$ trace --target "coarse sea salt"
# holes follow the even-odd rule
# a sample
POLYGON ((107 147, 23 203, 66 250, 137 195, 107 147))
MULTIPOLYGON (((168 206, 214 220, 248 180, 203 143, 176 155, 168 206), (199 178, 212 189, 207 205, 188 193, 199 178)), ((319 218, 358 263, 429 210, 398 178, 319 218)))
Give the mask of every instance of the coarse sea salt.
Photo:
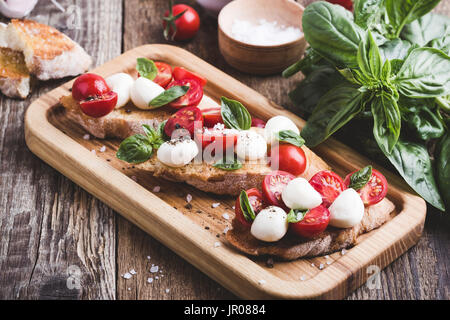
POLYGON ((294 41, 300 38, 302 34, 301 29, 291 26, 280 25, 275 21, 268 21, 264 19, 261 19, 254 23, 244 20, 235 19, 232 24, 231 35, 234 39, 248 44, 257 45, 278 45, 294 41))

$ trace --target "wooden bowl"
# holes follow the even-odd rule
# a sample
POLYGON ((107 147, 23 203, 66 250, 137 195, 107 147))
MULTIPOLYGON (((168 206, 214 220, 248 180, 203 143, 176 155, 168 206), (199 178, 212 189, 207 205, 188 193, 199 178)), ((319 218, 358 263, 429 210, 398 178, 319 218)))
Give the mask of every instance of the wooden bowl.
POLYGON ((265 75, 278 73, 282 72, 285 68, 297 61, 303 54, 306 47, 306 42, 303 35, 297 40, 279 45, 255 45, 242 42, 233 38, 231 32, 233 23, 235 19, 244 20, 255 23, 262 19, 270 22, 277 21, 279 25, 292 26, 302 29, 302 17, 304 9, 301 5, 291 0, 236 0, 231 2, 222 9, 218 18, 218 32, 219 48, 221 52, 228 64, 241 71, 252 74, 265 75))

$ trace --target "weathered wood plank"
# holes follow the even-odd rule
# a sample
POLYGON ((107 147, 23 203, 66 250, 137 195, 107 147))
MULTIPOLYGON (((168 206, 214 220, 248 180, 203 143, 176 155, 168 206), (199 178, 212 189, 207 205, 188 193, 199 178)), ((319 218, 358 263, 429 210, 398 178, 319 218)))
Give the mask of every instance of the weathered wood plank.
MULTIPOLYGON (((67 80, 40 82, 31 97, 24 102, 0 97, 0 152, 1 156, 0 189, 0 232, 1 236, 0 249, 0 299, 61 299, 115 299, 115 214, 110 209, 38 159, 27 148, 24 140, 23 115, 29 103, 43 93, 67 80), (82 284, 78 288, 67 283, 69 275, 77 277, 82 284)), ((96 65, 106 61, 121 53, 122 0, 98 1, 79 0, 73 1, 58 1, 68 10, 64 14, 48 1, 41 1, 32 13, 30 18, 56 27, 81 44, 93 57, 96 65)))

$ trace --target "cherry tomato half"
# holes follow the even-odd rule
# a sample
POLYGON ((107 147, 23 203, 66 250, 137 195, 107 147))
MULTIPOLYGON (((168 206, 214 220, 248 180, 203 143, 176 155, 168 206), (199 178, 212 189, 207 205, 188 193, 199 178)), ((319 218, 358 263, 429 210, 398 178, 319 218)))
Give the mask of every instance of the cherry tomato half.
POLYGON ((281 144, 271 149, 270 154, 271 167, 280 170, 288 172, 296 176, 300 175, 305 171, 307 163, 306 156, 303 150, 299 147, 289 144, 281 144))
POLYGON ((198 106, 203 96, 203 90, 198 81, 194 79, 184 79, 182 80, 174 80, 168 85, 166 89, 168 89, 174 86, 189 86, 189 89, 186 94, 168 104, 169 106, 174 108, 179 109, 186 107, 194 107, 198 106))
POLYGON ((295 176, 287 172, 281 171, 273 171, 265 176, 262 186, 263 197, 265 204, 272 205, 280 207, 286 210, 288 210, 282 199, 281 195, 283 190, 289 182, 295 178, 295 176))
MULTIPOLYGON (((388 184, 386 179, 383 174, 381 174, 377 169, 372 169, 372 175, 367 184, 361 189, 356 191, 360 194, 360 196, 363 202, 367 206, 375 204, 379 202, 386 196, 388 189, 388 184)), ((345 184, 347 188, 350 184, 350 179, 353 173, 357 172, 355 171, 346 176, 344 180, 344 184, 345 184)))
MULTIPOLYGON (((200 26, 200 19, 198 13, 191 7, 187 5, 181 4, 177 4, 172 7, 172 12, 173 18, 184 11, 185 11, 183 15, 174 21, 176 28, 176 32, 173 39, 177 41, 181 41, 190 39, 195 36, 200 26)), ((169 35, 172 36, 174 31, 169 25, 169 35)), ((165 17, 169 17, 169 10, 167 10, 164 15, 165 17)), ((168 27, 166 22, 164 19, 163 24, 165 29, 168 27)))
POLYGON ((194 79, 198 81, 203 88, 205 86, 207 82, 206 78, 203 77, 182 67, 175 67, 173 70, 173 76, 175 80, 194 79))
POLYGON ((104 78, 96 74, 87 73, 78 77, 74 82, 72 88, 72 95, 75 100, 80 101, 84 100, 90 97, 100 96, 106 93, 111 91, 106 82, 104 78))
MULTIPOLYGON (((256 216, 264 207, 263 202, 263 198, 261 193, 258 189, 254 188, 253 188, 246 191, 250 204, 252 207, 256 216)), ((240 202, 240 197, 238 196, 235 203, 235 216, 241 225, 245 227, 250 228, 252 224, 252 221, 248 221, 244 216, 241 209, 240 202)))
POLYGON ((302 221, 295 223, 291 223, 289 227, 294 233, 302 237, 307 238, 312 238, 318 235, 324 231, 327 227, 329 223, 330 219, 330 212, 324 205, 320 205, 308 211, 306 215, 302 221))
POLYGON ((168 119, 165 125, 164 130, 167 136, 171 137, 175 130, 184 129, 188 131, 192 139, 194 135, 195 126, 199 128, 203 128, 203 118, 200 110, 196 107, 187 107, 179 110, 168 119))
POLYGON ((165 87, 171 82, 172 78, 172 70, 171 66, 166 63, 160 62, 155 62, 155 64, 158 70, 158 74, 157 75, 153 81, 159 85, 163 87, 165 87))
POLYGON ((80 101, 80 107, 83 112, 87 115, 95 118, 99 118, 104 116, 110 113, 115 107, 117 103, 118 97, 117 93, 111 91, 101 95, 91 96, 84 100, 80 101))
POLYGON ((252 118, 252 121, 251 126, 254 127, 265 128, 266 124, 266 122, 258 118, 252 118))
POLYGON ((223 123, 223 120, 221 114, 221 109, 219 108, 210 108, 206 109, 203 109, 202 112, 204 120, 204 124, 207 128, 211 128, 215 126, 218 123, 223 123))
POLYGON ((200 131, 200 130, 195 133, 196 139, 202 143, 202 149, 206 148, 209 144, 214 144, 216 149, 221 147, 223 151, 234 146, 236 144, 239 133, 235 130, 225 129, 221 130, 211 129, 206 129, 206 131, 204 127, 204 129, 200 131))
POLYGON ((309 181, 313 188, 322 195, 323 203, 327 208, 332 204, 342 191, 346 189, 344 182, 340 176, 333 172, 328 170, 324 170, 316 173, 309 181))

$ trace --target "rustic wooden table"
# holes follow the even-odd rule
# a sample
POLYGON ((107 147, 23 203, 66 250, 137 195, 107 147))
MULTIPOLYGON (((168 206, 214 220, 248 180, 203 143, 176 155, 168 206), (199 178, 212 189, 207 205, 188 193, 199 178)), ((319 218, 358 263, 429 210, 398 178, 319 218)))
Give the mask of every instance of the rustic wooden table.
MULTIPOLYGON (((43 82, 35 86, 31 97, 24 101, 0 97, 0 280, 0 299, 231 299, 236 297, 162 245, 33 155, 25 145, 23 122, 25 110, 32 100, 67 80, 43 82), (162 272, 152 284, 147 283, 152 264, 158 265, 162 272), (138 273, 127 281, 121 275, 133 269, 138 273), (70 279, 82 279, 79 285, 70 279)), ((140 45, 151 43, 166 43, 162 35, 161 16, 167 5, 167 0, 58 0, 67 11, 62 13, 48 0, 42 0, 31 14, 31 18, 57 27, 82 45, 94 58, 95 65, 100 65, 123 52, 140 45)), ((429 207, 424 233, 418 244, 381 272, 381 289, 373 289, 363 286, 350 295, 347 299, 449 299, 449 218, 429 207)), ((292 108, 286 93, 299 78, 284 80, 280 76, 264 77, 249 76, 234 70, 226 64, 219 52, 217 42, 217 20, 206 15, 194 1, 184 1, 193 5, 201 15, 202 23, 201 29, 193 41, 177 44, 228 73, 283 106, 292 108)), ((443 0, 436 11, 450 14, 450 1, 443 0)), ((299 1, 305 5, 311 1, 299 1)))

